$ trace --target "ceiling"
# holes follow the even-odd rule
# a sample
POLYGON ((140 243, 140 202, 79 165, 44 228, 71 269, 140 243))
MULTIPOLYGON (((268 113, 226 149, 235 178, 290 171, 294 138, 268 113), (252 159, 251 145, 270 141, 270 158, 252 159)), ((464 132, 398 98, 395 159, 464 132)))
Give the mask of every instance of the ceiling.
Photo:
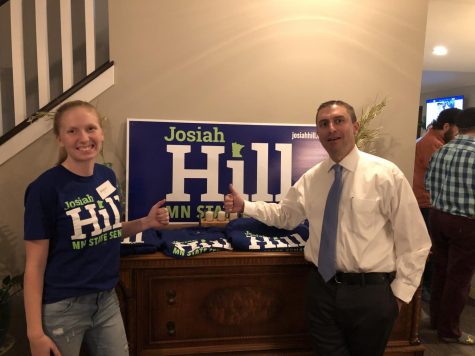
POLYGON ((425 93, 459 87, 475 85, 475 0, 429 0, 425 45, 424 62, 421 92, 425 93), (447 56, 432 56, 432 48, 437 45, 445 45, 448 50, 447 56))

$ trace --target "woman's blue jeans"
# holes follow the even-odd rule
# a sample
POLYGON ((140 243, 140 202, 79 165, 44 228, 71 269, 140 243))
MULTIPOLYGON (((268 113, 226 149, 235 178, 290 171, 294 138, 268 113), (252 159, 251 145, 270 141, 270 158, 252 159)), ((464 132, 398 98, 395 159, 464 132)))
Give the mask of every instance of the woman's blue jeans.
POLYGON ((79 356, 83 339, 86 343, 89 354, 93 356, 129 356, 128 346, 123 322, 120 312, 118 299, 114 289, 109 291, 100 292, 77 297, 68 298, 54 303, 43 305, 43 326, 45 332, 56 344, 63 356, 79 356))

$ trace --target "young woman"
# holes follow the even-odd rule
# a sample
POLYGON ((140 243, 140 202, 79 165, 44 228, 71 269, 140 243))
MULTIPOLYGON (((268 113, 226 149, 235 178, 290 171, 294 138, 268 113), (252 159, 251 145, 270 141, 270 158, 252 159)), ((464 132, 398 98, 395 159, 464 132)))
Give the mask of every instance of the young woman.
POLYGON ((169 222, 168 210, 162 206, 166 200, 161 200, 151 208, 148 215, 140 219, 120 223, 121 209, 119 193, 116 187, 116 178, 112 170, 94 162, 102 146, 104 136, 98 113, 91 104, 80 101, 73 101, 60 106, 54 118, 54 132, 57 137, 61 151, 58 165, 46 171, 27 187, 25 198, 25 230, 26 264, 24 282, 25 307, 27 323, 27 330, 32 356, 77 356, 84 338, 91 355, 128 355, 127 341, 116 294, 114 289, 119 277, 120 242, 123 237, 135 234, 149 228, 160 228, 169 222))

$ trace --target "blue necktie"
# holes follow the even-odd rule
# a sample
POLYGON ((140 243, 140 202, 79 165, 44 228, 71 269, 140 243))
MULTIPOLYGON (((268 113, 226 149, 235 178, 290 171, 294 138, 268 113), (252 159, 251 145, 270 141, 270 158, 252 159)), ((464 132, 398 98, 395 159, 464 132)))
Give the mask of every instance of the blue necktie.
POLYGON ((319 253, 318 266, 319 272, 326 283, 335 275, 336 271, 335 265, 336 259, 336 239, 338 223, 338 215, 340 195, 342 186, 342 167, 336 163, 332 168, 335 172, 335 178, 328 194, 324 212, 319 253))

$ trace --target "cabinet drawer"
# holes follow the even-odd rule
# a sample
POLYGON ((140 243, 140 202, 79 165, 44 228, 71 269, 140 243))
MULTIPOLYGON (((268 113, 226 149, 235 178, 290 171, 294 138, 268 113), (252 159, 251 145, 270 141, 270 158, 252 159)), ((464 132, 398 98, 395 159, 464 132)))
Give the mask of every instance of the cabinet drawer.
POLYGON ((291 338, 299 335, 303 338, 306 333, 304 295, 308 265, 284 266, 280 268, 261 268, 241 266, 237 268, 213 268, 165 270, 144 270, 139 272, 138 279, 143 294, 137 304, 139 315, 145 316, 137 326, 142 339, 144 348, 151 347, 170 347, 174 344, 187 345, 226 343, 239 339, 240 344, 244 340, 254 343, 266 340, 291 338))

